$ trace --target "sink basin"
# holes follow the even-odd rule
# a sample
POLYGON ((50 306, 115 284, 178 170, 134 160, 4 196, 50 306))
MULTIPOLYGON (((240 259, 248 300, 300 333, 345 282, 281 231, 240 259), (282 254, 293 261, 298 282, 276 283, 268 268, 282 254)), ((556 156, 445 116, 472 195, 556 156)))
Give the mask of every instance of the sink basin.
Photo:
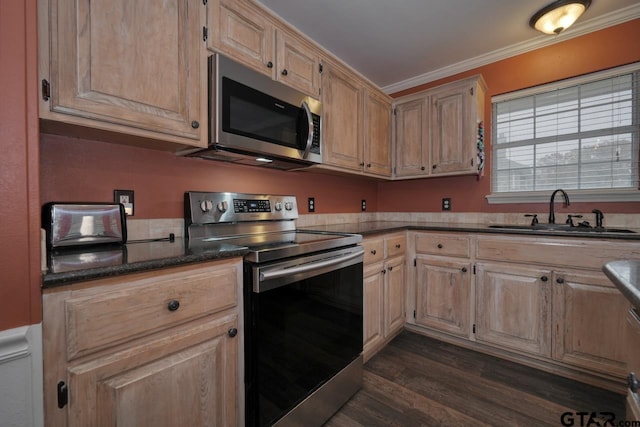
POLYGON ((570 225, 564 224, 547 224, 525 225, 512 225, 508 224, 506 225, 489 225, 490 228, 518 230, 551 231, 557 231, 577 233, 636 233, 636 232, 628 229, 616 228, 598 228, 578 226, 571 227, 570 225))

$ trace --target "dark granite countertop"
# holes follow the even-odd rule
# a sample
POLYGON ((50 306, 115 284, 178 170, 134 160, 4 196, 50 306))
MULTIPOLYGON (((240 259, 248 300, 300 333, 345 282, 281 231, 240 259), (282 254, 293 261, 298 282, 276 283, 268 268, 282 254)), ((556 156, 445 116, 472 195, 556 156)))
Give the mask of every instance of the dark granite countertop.
POLYGON ((427 222, 383 221, 370 221, 372 222, 351 223, 320 226, 309 226, 302 229, 330 232, 339 232, 359 234, 365 236, 380 233, 387 233, 395 231, 412 230, 439 231, 477 233, 482 233, 539 236, 549 236, 565 238, 614 239, 640 241, 640 230, 633 229, 634 233, 594 232, 566 231, 521 229, 497 228, 492 228, 485 224, 474 224, 470 223, 458 224, 427 222))
POLYGON ((59 250, 47 254, 47 271, 43 273, 43 288, 108 277, 163 268, 238 256, 244 256, 249 248, 221 243, 212 243, 203 248, 188 248, 185 244, 185 240, 178 238, 173 241, 154 241, 135 243, 129 243, 125 245, 112 245, 100 247, 59 250))
POLYGON ((602 269, 605 274, 638 311, 640 308, 640 260, 619 260, 606 263, 602 269))
MULTIPOLYGON (((243 256, 248 253, 249 248, 221 243, 212 243, 204 248, 188 248, 184 239, 178 238, 173 241, 154 241, 134 243, 96 248, 86 248, 70 250, 61 250, 47 255, 47 271, 43 273, 43 288, 108 277, 224 258, 243 256)), ((422 222, 390 221, 372 221, 367 222, 305 227, 300 229, 326 232, 360 234, 364 236, 408 230, 481 233, 582 238, 635 240, 640 242, 640 232, 632 233, 602 233, 570 232, 539 230, 491 228, 484 224, 457 224, 422 222)))

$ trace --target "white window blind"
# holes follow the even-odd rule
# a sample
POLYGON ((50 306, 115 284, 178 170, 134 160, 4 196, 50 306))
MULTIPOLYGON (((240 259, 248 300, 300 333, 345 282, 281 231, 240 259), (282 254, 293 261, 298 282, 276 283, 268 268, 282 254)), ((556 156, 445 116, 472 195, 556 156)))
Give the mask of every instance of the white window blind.
POLYGON ((493 161, 492 188, 494 194, 548 191, 560 188, 567 190, 598 190, 603 193, 616 189, 638 190, 638 163, 640 128, 639 124, 640 112, 639 65, 630 69, 626 66, 623 73, 614 75, 609 70, 607 78, 601 74, 526 91, 520 96, 501 96, 493 99, 493 142, 492 147, 493 161))

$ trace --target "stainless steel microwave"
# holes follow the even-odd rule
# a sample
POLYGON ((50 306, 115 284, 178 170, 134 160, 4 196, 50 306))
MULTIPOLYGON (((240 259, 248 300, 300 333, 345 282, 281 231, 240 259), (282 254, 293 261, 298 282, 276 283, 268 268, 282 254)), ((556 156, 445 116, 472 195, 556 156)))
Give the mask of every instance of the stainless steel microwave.
POLYGON ((321 131, 321 105, 320 101, 287 86, 217 53, 209 58, 209 148, 188 155, 282 169, 301 168, 322 162, 321 131))

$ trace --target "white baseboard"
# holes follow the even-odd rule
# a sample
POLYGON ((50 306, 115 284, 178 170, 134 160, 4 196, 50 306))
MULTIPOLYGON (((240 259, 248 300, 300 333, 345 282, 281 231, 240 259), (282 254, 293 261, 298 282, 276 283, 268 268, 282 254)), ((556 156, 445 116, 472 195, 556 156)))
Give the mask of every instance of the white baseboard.
POLYGON ((43 385, 42 350, 42 324, 38 324, 0 331, 0 424, 4 427, 40 427, 44 426, 43 417, 43 385))

